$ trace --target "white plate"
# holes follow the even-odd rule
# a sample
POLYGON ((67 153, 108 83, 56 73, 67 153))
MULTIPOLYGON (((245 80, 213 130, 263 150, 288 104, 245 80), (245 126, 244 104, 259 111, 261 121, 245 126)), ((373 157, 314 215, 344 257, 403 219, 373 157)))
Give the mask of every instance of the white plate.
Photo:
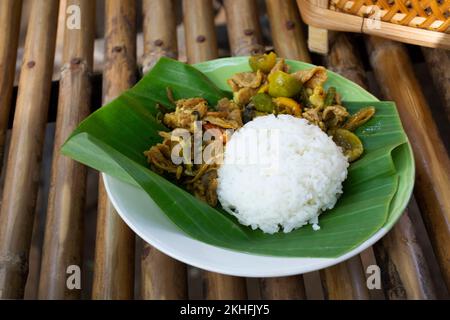
POLYGON ((224 274, 247 277, 266 277, 285 276, 310 272, 331 266, 358 254, 375 243, 389 230, 382 228, 369 239, 350 252, 337 258, 292 258, 276 257, 242 253, 209 245, 191 238, 172 223, 145 192, 135 187, 110 176, 103 174, 106 189, 111 201, 121 217, 135 233, 147 242, 159 250, 176 259, 199 268, 224 274))

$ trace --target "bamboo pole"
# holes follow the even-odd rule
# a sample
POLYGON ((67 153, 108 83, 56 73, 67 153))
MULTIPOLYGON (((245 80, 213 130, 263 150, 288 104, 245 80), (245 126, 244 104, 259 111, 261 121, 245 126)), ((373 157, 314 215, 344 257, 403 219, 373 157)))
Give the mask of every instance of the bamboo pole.
POLYGON ((415 230, 408 213, 409 212, 405 212, 393 229, 381 241, 374 246, 378 262, 382 271, 383 283, 386 294, 389 299, 436 299, 436 295, 435 290, 427 264, 421 248, 415 236, 415 230))
MULTIPOLYGON (((341 264, 327 269, 321 272, 321 277, 324 283, 326 292, 328 292, 328 298, 335 299, 350 299, 355 298, 364 299, 368 299, 368 294, 364 279, 364 275, 362 271, 362 266, 358 256, 347 263, 347 261, 341 264), (345 281, 346 286, 342 285, 345 281)), ((267 287, 271 289, 261 291, 266 297, 276 299, 283 297, 288 298, 287 291, 291 292, 292 297, 305 298, 304 287, 301 276, 297 281, 293 281, 289 278, 283 278, 261 279, 262 288, 267 287), (292 287, 298 286, 296 292, 292 287), (288 286, 292 288, 289 290, 284 289, 288 286)), ((290 50, 289 45, 284 45, 282 39, 289 41, 286 37, 282 35, 283 30, 274 30, 273 25, 273 20, 277 20, 278 25, 287 14, 287 9, 283 17, 282 12, 274 11, 280 9, 277 6, 279 0, 267 0, 268 11, 273 10, 269 15, 271 20, 273 37, 274 43, 280 42, 278 53, 282 56, 286 56, 290 50)), ((305 49, 302 51, 297 51, 297 55, 291 55, 290 58, 310 62, 309 52, 307 51, 304 37, 298 37, 297 40, 301 42, 297 46, 305 49)))
POLYGON ((228 32, 229 41, 231 49, 232 55, 235 56, 249 55, 264 52, 264 47, 262 41, 261 30, 258 19, 259 16, 256 1, 254 0, 224 0, 224 6, 226 13, 228 32))
POLYGON ((373 68, 382 90, 386 98, 395 101, 404 127, 408 135, 415 154, 416 172, 415 196, 422 214, 431 241, 448 288, 450 288, 450 163, 446 150, 440 138, 435 124, 432 118, 430 109, 414 74, 412 66, 405 48, 399 43, 374 37, 368 37, 367 42, 373 68))
POLYGON ((39 175, 40 161, 47 115, 55 45, 57 20, 59 0, 32 1, 32 11, 37 13, 30 16, 25 45, 24 57, 19 84, 19 89, 6 172, 4 192, 0 215, 0 298, 23 298, 23 292, 28 272, 28 256, 32 231, 39 175))
POLYGON ((177 39, 176 20, 174 15, 175 9, 174 0, 143 0, 143 13, 144 17, 143 24, 144 49, 143 64, 143 70, 145 74, 157 62, 160 57, 164 56, 176 59, 178 55, 177 44, 177 39))
POLYGON ((303 281, 303 277, 299 275, 297 276, 284 277, 268 278, 264 278, 260 279, 260 286, 261 298, 264 300, 301 300, 306 299, 305 287, 303 281))
MULTIPOLYGON (((246 0, 242 1, 234 0, 225 0, 224 5, 226 12, 229 40, 232 53, 234 56, 254 54, 265 50, 262 44, 261 30, 258 18, 256 2, 253 0, 246 0)), ((263 299, 305 299, 305 290, 302 276, 293 276, 295 277, 260 278, 260 291, 263 299)), ((278 19, 283 20, 290 21, 295 24, 294 28, 299 30, 300 26, 299 16, 292 15, 285 10, 277 7, 282 4, 278 1, 267 1, 268 10, 272 11, 269 15, 271 20, 271 24, 274 42, 280 44, 285 37, 284 32, 281 28, 278 19), (275 23, 273 20, 277 14, 284 14, 281 17, 277 16, 275 23), (280 32, 273 32, 276 30, 280 32)), ((290 46, 286 45, 279 45, 279 55, 285 57, 296 59, 302 58, 309 61, 309 56, 307 51, 298 51, 290 52, 290 46)), ((298 48, 305 47, 304 38, 300 37, 298 32, 294 31, 295 40, 299 40, 298 48)), ((289 3, 287 8, 292 7, 289 3)), ((287 4, 283 2, 283 7, 287 4)))
MULTIPOLYGON (((405 290, 410 292, 409 297, 426 297, 432 295, 426 291, 432 291, 431 286, 428 289, 408 279, 412 276, 424 283, 431 283, 428 267, 423 263, 414 263, 417 261, 422 261, 423 254, 421 248, 416 242, 412 226, 409 222, 409 218, 403 218, 398 222, 398 226, 391 231, 389 236, 377 243, 374 247, 378 259, 378 263, 382 264, 383 276, 383 288, 390 298, 394 297, 392 288, 397 288, 400 286, 405 290), (392 257, 404 257, 398 254, 408 248, 409 259, 395 259, 392 257), (390 238, 399 239, 403 239, 403 241, 394 242, 387 240, 390 238), (405 246, 404 243, 416 244, 405 246), (389 264, 385 263, 389 258, 389 264), (424 289, 420 292, 418 288, 424 289), (396 270, 394 273, 389 270, 396 270), (386 259, 381 257, 386 255, 386 259)), ((337 33, 334 40, 331 45, 330 53, 327 59, 329 67, 334 71, 339 73, 363 87, 367 89, 367 82, 364 69, 359 58, 355 53, 356 51, 350 40, 349 36, 343 33, 337 33)), ((366 292, 365 284, 363 284, 366 292)))
POLYGON ((450 52, 447 50, 422 47, 421 49, 424 56, 432 78, 435 87, 442 98, 444 105, 443 111, 447 114, 447 119, 450 123, 450 92, 449 88, 450 84, 450 52))
MULTIPOLYGON (((278 55, 285 58, 301 60, 307 62, 311 62, 305 39, 302 32, 300 18, 294 1, 266 0, 266 4, 271 27, 272 36, 275 48, 278 55)), ((267 278, 260 278, 261 298, 266 299, 276 300, 283 299, 306 299, 305 287, 303 281, 303 276, 298 276, 267 278)), ((261 38, 259 35, 259 42, 256 42, 262 49, 261 38)), ((255 30, 259 30, 259 22, 256 27, 253 26, 255 30)), ((229 8, 231 16, 233 18, 233 11, 229 8)), ((249 5, 256 6, 250 0, 249 5)), ((238 11, 235 5, 234 15, 238 11)), ((246 52, 242 54, 248 54, 253 52, 246 52)), ((235 50, 239 52, 243 50, 235 50)), ((230 3, 235 2, 231 0, 230 3)))
MULTIPOLYGON (((187 274, 186 265, 162 253, 148 244, 144 242, 141 258, 141 299, 187 299, 187 274)), ((144 18, 143 35, 144 33, 144 72, 149 71, 161 56, 167 56, 173 58, 177 58, 177 49, 176 24, 175 19, 166 19, 174 13, 174 5, 173 0, 144 0, 143 4, 144 18)))
POLYGON ((203 285, 205 298, 209 300, 242 300, 247 299, 247 294, 246 283, 245 278, 231 276, 215 273, 204 271, 203 276, 203 285))
POLYGON ((329 69, 340 74, 359 85, 365 89, 368 89, 366 74, 360 58, 356 53, 356 49, 351 40, 350 36, 344 33, 336 33, 333 41, 331 44, 331 49, 329 54, 327 57, 327 65, 329 69))
MULTIPOLYGON (((218 55, 213 15, 212 1, 208 0, 184 0, 183 3, 185 30, 185 38, 187 50, 187 58, 190 63, 200 62, 204 60, 217 58, 218 55), (205 21, 198 21, 203 19, 205 21)), ((247 296, 245 278, 235 277, 204 271, 203 274, 204 294, 207 299, 245 299, 247 296)))
POLYGON ((0 28, 2 31, 0 35, 0 41, 3 45, 0 48, 0 78, 0 168, 3 167, 3 162, 6 134, 8 128, 8 124, 14 81, 15 69, 19 36, 21 12, 22 6, 22 0, 5 0, 0 2, 0 28))
POLYGON ((355 257, 334 266, 321 270, 321 277, 325 298, 331 300, 367 300, 370 298, 368 290, 366 285, 366 281, 362 266, 361 260, 359 256, 355 256, 355 257))
POLYGON ((141 295, 142 299, 151 300, 162 300, 187 299, 188 294, 187 285, 187 274, 186 265, 162 253, 145 242, 141 259, 141 295))
POLYGON ((218 55, 218 50, 214 22, 212 0, 183 0, 183 15, 185 34, 186 51, 188 59, 188 63, 195 63, 216 58, 218 55))
MULTIPOLYGON (((360 256, 356 256, 344 262, 321 271, 321 275, 326 297, 333 300, 350 299, 368 299, 370 298, 366 283, 360 256)), ((331 45, 329 56, 327 58, 327 64, 330 69, 341 74, 351 80, 355 82, 364 88, 367 88, 367 84, 364 69, 359 58, 355 53, 355 49, 352 45, 347 35, 342 33, 336 35, 335 41, 331 45)))
MULTIPOLYGON (((99 198, 97 228, 93 289, 92 295, 93 299, 133 299, 134 283, 134 255, 135 235, 121 219, 113 207, 107 196, 103 181, 100 177, 99 186, 99 198)), ((134 0, 110 0, 105 2, 105 59, 103 93, 103 103, 110 101, 134 84, 136 77, 136 9, 134 0)))
POLYGON ((300 60, 306 62, 311 62, 310 55, 307 46, 306 40, 303 33, 302 24, 295 0, 266 0, 267 10, 270 22, 272 36, 275 49, 278 54, 284 58, 300 60))
POLYGON ((53 157, 51 184, 49 196, 38 296, 41 299, 79 299, 81 291, 68 289, 66 283, 66 271, 69 265, 81 266, 82 260, 82 245, 83 215, 85 198, 86 176, 86 168, 79 163, 61 155, 59 151, 63 143, 78 124, 82 120, 90 113, 90 96, 91 90, 90 75, 92 71, 94 32, 95 2, 88 0, 68 0, 67 8, 75 4, 80 10, 80 29, 66 29, 64 33, 63 56, 60 82, 58 108, 53 157))

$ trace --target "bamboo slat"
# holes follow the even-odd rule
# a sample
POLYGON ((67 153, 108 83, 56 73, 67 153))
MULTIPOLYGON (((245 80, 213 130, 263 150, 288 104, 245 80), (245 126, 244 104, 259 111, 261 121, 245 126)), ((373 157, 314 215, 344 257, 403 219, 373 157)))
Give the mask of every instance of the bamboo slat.
POLYGON ((2 31, 0 35, 0 43, 7 44, 0 46, 0 76, 0 167, 3 167, 3 162, 6 134, 8 127, 8 123, 10 111, 11 99, 13 90, 15 70, 15 63, 17 55, 18 42, 19 38, 20 23, 22 4, 22 0, 5 0, 0 2, 0 28, 2 31))
POLYGON ((257 6, 255 0, 224 0, 224 4, 226 15, 229 41, 232 55, 235 56, 249 55, 264 52, 264 47, 262 41, 261 30, 258 19, 259 16, 257 6))
POLYGON ((209 300, 242 300, 247 299, 247 294, 246 283, 245 278, 231 276, 205 271, 203 273, 203 286, 205 298, 209 300))
MULTIPOLYGON (((98 215, 93 288, 92 295, 93 299, 133 299, 134 283, 134 257, 135 235, 117 214, 107 196, 102 177, 100 178, 99 185, 98 215)), ((134 0, 110 0, 105 2, 105 58, 103 92, 103 101, 106 103, 134 84, 136 77, 136 4, 134 0)))
POLYGON ((381 241, 374 246, 378 262, 382 271, 384 289, 389 299, 436 299, 434 285, 431 279, 430 273, 421 248, 416 239, 414 226, 412 224, 408 212, 405 212, 398 223, 394 227, 381 241))
MULTIPOLYGON (((185 31, 185 40, 187 51, 187 58, 189 63, 193 63, 200 62, 205 60, 217 58, 218 54, 213 16, 212 2, 208 0, 184 0, 183 4, 185 31), (209 39, 211 43, 208 43, 209 39)), ((203 276, 204 294, 207 299, 243 299, 247 297, 245 279, 238 277, 234 277, 206 271, 203 271, 202 278, 203 276)))
MULTIPOLYGON (((300 60, 307 62, 311 62, 305 39, 301 29, 301 21, 296 7, 294 1, 266 0, 266 4, 271 27, 273 41, 277 54, 281 57, 300 60)), ((261 278, 259 282, 261 295, 262 299, 306 299, 305 289, 302 276, 292 276, 287 277, 261 278)), ((261 42, 256 42, 257 40, 261 41, 260 35, 255 42, 262 49, 263 47, 261 42)), ((255 29, 259 30, 259 23, 256 19, 256 25, 255 29)), ((250 0, 249 4, 256 6, 250 0)), ((229 0, 235 5, 236 1, 229 0)), ((249 54, 247 51, 242 54, 249 54)))
POLYGON ((0 298, 21 298, 28 272, 28 256, 30 245, 39 176, 40 160, 43 145, 44 131, 47 117, 55 44, 58 9, 59 1, 49 0, 45 1, 32 1, 32 12, 38 13, 30 16, 26 39, 24 56, 19 84, 19 88, 7 166, 3 199, 0 214, 0 298))
POLYGON ((260 284, 261 298, 265 300, 301 300, 306 299, 305 287, 303 281, 303 276, 292 276, 288 277, 262 278, 260 284))
POLYGON ((185 39, 188 62, 192 64, 203 61, 217 58, 218 54, 217 40, 215 30, 212 0, 183 0, 183 16, 185 32, 185 39))
MULTIPOLYGON (((344 262, 321 271, 321 276, 326 298, 335 300, 346 299, 369 299, 369 293, 366 286, 364 272, 360 257, 357 256, 344 262)), ((328 68, 339 73, 362 86, 366 88, 365 72, 359 58, 355 53, 355 49, 345 34, 338 34, 335 39, 330 48, 330 52, 327 61, 328 68)))
POLYGON ((177 35, 175 14, 175 6, 173 0, 143 0, 143 13, 144 17, 143 24, 144 48, 143 65, 144 73, 148 71, 158 60, 162 56, 164 56, 176 59, 178 55, 177 44, 177 35))
POLYGON ((163 300, 167 299, 171 300, 176 299, 187 299, 188 294, 187 285, 187 274, 186 265, 162 253, 145 242, 141 260, 141 295, 142 299, 149 299, 163 300))
MULTIPOLYGON (((415 288, 423 288, 407 280, 407 276, 412 276, 426 283, 431 283, 428 268, 425 263, 414 263, 414 261, 422 261, 422 250, 415 240, 414 232, 410 223, 406 218, 400 220, 397 227, 390 232, 392 238, 403 239, 403 242, 394 242, 389 245, 384 246, 384 239, 374 246, 377 253, 377 257, 381 259, 381 252, 384 252, 385 256, 389 258, 391 269, 395 269, 397 273, 387 272, 389 266, 382 267, 384 278, 384 290, 388 293, 388 297, 392 298, 391 292, 390 288, 401 286, 410 293, 411 298, 421 295, 425 297, 429 295, 425 291, 419 292, 415 288), (405 249, 403 243, 415 243, 414 247, 410 244, 408 252, 410 259, 401 260, 392 258, 405 249), (397 274, 403 274, 403 280, 396 277, 397 274)), ((367 82, 364 70, 359 58, 355 53, 356 49, 351 43, 349 36, 343 33, 339 33, 335 35, 328 58, 328 66, 334 71, 339 73, 363 87, 367 89, 367 82)), ((377 263, 383 263, 380 259, 377 263)))
MULTIPOLYGON (((348 266, 346 263, 327 269, 321 275, 329 298, 342 299, 349 299, 353 298, 368 299, 368 293, 365 284, 364 276, 359 258, 355 258, 348 266), (347 283, 346 286, 341 285, 341 281, 347 283)), ((290 58, 310 62, 309 52, 307 51, 305 40, 302 34, 286 37, 285 32, 281 27, 289 25, 286 22, 283 26, 283 22, 291 15, 294 19, 296 15, 291 13, 286 6, 280 6, 277 0, 268 0, 266 1, 272 28, 272 35, 277 52, 282 56, 286 56, 290 53, 290 58), (303 49, 295 51, 286 43, 298 42, 298 47, 303 49), (296 41, 291 41, 294 36, 296 41), (282 11, 280 7, 285 7, 282 11), (278 30, 274 26, 278 25, 278 30), (298 52, 294 56, 293 52, 298 52)), ((272 298, 282 297, 284 293, 284 284, 288 284, 295 285, 295 282, 289 281, 289 278, 275 278, 273 279, 264 279, 260 282, 263 288, 269 285, 272 291, 272 298)), ((292 296, 301 297, 305 296, 301 293, 302 289, 297 287, 297 293, 291 292, 292 296)), ((294 21, 297 25, 300 23, 298 16, 294 21)), ((300 277, 299 282, 303 280, 300 277)))
POLYGON ((303 33, 301 20, 296 5, 295 0, 266 0, 267 11, 269 17, 273 42, 276 52, 282 57, 290 59, 296 59, 307 62, 311 61, 305 38, 303 33))
MULTIPOLYGON (((187 291, 187 274, 186 265, 160 252, 146 243, 144 243, 141 259, 141 299, 186 299, 188 294, 187 291)), ((168 19, 174 13, 174 4, 172 0, 144 0, 143 4, 144 18, 143 35, 144 33, 144 72, 149 71, 161 56, 167 56, 173 58, 177 58, 177 50, 176 23, 174 18, 168 19)))
POLYGON ((355 257, 334 266, 321 270, 321 277, 325 298, 332 300, 352 300, 356 299, 361 300, 366 300, 370 298, 366 284, 365 278, 362 267, 361 261, 359 256, 355 256, 355 257))
POLYGON ((66 282, 68 266, 73 265, 81 266, 82 260, 82 245, 83 215, 85 198, 86 176, 86 167, 60 154, 59 150, 63 143, 78 124, 82 120, 90 113, 90 96, 91 90, 90 75, 92 71, 94 32, 95 2, 88 0, 68 0, 67 7, 74 5, 78 6, 80 10, 80 29, 66 29, 64 33, 63 60, 61 72, 57 120, 54 147, 51 183, 48 204, 39 288, 39 299, 79 299, 81 290, 71 290, 67 288, 66 282))
POLYGON ((447 119, 450 123, 450 89, 449 91, 450 83, 450 51, 441 49, 434 49, 422 47, 422 52, 424 56, 432 78, 434 84, 439 94, 442 98, 443 104, 443 111, 447 114, 447 119))
POLYGON ((396 102, 403 124, 411 142, 415 154, 416 172, 415 195, 442 272, 448 288, 450 287, 450 161, 432 118, 430 109, 415 76, 410 60, 404 47, 400 44, 374 37, 370 37, 367 42, 372 64, 374 71, 385 97, 396 102))
MULTIPOLYGON (((361 255, 323 271, 322 274, 324 289, 329 299, 368 299, 368 291, 365 282, 365 278, 360 282, 361 274, 364 269, 361 255), (340 286, 336 281, 340 282, 345 285, 340 286)), ((348 35, 344 33, 336 33, 331 41, 329 54, 326 60, 328 68, 342 75, 356 83, 367 90, 367 81, 364 68, 359 57, 356 53, 356 49, 352 44, 348 35)), ((373 250, 369 247, 370 255, 373 258, 373 250)), ((373 296, 371 291, 371 299, 373 296)))
POLYGON ((360 58, 356 53, 356 49, 348 35, 344 33, 336 33, 330 47, 330 52, 327 58, 327 65, 329 69, 338 73, 366 89, 368 88, 366 74, 360 58))

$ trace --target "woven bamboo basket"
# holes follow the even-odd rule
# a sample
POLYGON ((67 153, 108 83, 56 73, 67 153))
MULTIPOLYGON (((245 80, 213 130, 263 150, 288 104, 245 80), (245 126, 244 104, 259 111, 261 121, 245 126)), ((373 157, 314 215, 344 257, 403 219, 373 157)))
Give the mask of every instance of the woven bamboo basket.
POLYGON ((450 49, 450 0, 297 0, 303 20, 309 25, 309 44, 310 50, 321 53, 328 53, 328 30, 352 32, 369 34, 407 43, 436 48, 450 49))

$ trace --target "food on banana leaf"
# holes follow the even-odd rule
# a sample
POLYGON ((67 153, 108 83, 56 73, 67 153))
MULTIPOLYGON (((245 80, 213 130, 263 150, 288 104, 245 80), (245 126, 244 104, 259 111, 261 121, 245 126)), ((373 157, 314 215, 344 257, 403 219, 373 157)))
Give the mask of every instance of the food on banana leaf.
MULTIPOLYGON (((240 108, 242 112, 242 120, 246 123, 257 117, 269 114, 287 114, 298 118, 302 118, 319 127, 325 132, 337 129, 344 129, 353 131, 371 119, 375 113, 375 109, 371 107, 364 108, 352 116, 342 103, 341 98, 335 87, 331 86, 327 90, 324 86, 327 80, 327 70, 321 66, 317 66, 310 69, 289 73, 289 67, 283 58, 278 58, 274 52, 267 54, 257 55, 249 57, 249 64, 253 72, 236 73, 228 82, 234 97, 234 101, 240 108)), ((357 160, 362 155, 359 145, 364 151, 360 140, 357 151, 350 157, 351 161, 357 160)), ((354 139, 360 139, 355 135, 354 139)))
POLYGON ((277 61, 277 57, 275 53, 273 52, 268 53, 270 54, 262 54, 254 55, 249 58, 249 64, 253 71, 256 71, 261 70, 262 72, 269 73, 275 65, 277 61))
POLYGON ((301 87, 301 83, 289 74, 282 71, 275 71, 268 76, 269 87, 268 92, 273 97, 290 97, 294 96, 300 92, 301 87))
POLYGON ((344 129, 333 129, 328 132, 332 137, 336 144, 342 148, 344 155, 348 158, 349 162, 351 162, 357 159, 362 155, 363 151, 363 146, 359 138, 355 134, 348 130, 344 129))
MULTIPOLYGON (((212 206, 217 206, 217 196, 215 190, 217 186, 217 163, 213 162, 209 163, 195 163, 195 153, 201 153, 209 146, 215 143, 225 144, 229 140, 227 129, 237 129, 242 127, 242 113, 239 107, 235 102, 225 98, 219 101, 213 112, 205 99, 201 98, 189 98, 175 101, 175 111, 164 113, 162 123, 172 130, 171 132, 159 132, 164 141, 153 146, 144 153, 152 169, 156 172, 167 175, 183 185, 197 197, 208 202, 212 206), (194 137, 189 135, 187 139, 181 135, 184 129, 193 134, 199 125, 205 130, 214 129, 218 135, 217 140, 204 141, 202 145, 198 146, 199 150, 194 150, 194 137), (182 159, 188 160, 175 165, 172 158, 174 154, 182 159), (190 150, 192 154, 182 154, 186 150, 190 150)), ((213 157, 221 158, 222 154, 217 154, 213 157)))
MULTIPOLYGON (((236 73, 227 82, 233 94, 233 99, 224 98, 215 105, 210 105, 203 97, 189 97, 184 99, 174 100, 171 90, 167 88, 167 98, 175 107, 175 109, 159 104, 157 117, 171 132, 160 131, 162 142, 152 146, 144 153, 152 170, 173 180, 197 197, 212 206, 222 205, 229 213, 235 215, 241 223, 272 233, 282 229, 287 232, 310 222, 317 229, 318 216, 324 210, 332 208, 342 190, 341 185, 347 174, 348 162, 355 161, 362 156, 364 149, 360 139, 353 131, 368 121, 376 113, 373 107, 364 108, 351 116, 345 107, 335 87, 325 88, 327 73, 324 67, 316 67, 291 73, 284 59, 278 59, 275 53, 251 56, 248 63, 253 71, 236 73), (289 173, 299 181, 305 181, 300 185, 291 187, 310 194, 311 198, 300 197, 305 202, 295 202, 288 208, 281 205, 271 206, 269 196, 254 195, 255 203, 272 208, 270 217, 257 217, 254 210, 245 207, 242 195, 250 196, 245 188, 252 189, 253 180, 273 184, 284 182, 289 186, 288 179, 275 173, 266 174, 260 179, 253 172, 241 181, 238 173, 245 169, 254 170, 246 166, 236 169, 223 169, 222 160, 226 158, 229 145, 233 145, 246 130, 256 126, 260 128, 277 128, 281 130, 283 159, 287 159, 280 174, 289 173), (316 190, 309 178, 311 174, 320 180, 320 192, 316 190), (340 169, 328 171, 330 161, 340 169), (233 190, 226 189, 223 183, 235 185, 233 190), (292 216, 286 216, 283 211, 291 210, 292 216), (196 133, 200 130, 201 139, 198 143, 196 133)), ((282 191, 275 200, 282 203, 288 202, 289 192, 282 191)), ((229 150, 228 156, 237 152, 229 150)), ((267 141, 261 145, 267 149, 267 141)), ((258 141, 254 147, 262 147, 258 141)))
POLYGON ((254 95, 251 100, 257 111, 271 113, 273 112, 275 105, 273 101, 272 100, 271 96, 265 93, 257 93, 259 94, 254 95))
POLYGON ((346 122, 341 128, 346 129, 350 131, 353 131, 360 126, 364 124, 372 118, 375 113, 375 108, 373 107, 367 107, 360 110, 349 118, 346 122))

